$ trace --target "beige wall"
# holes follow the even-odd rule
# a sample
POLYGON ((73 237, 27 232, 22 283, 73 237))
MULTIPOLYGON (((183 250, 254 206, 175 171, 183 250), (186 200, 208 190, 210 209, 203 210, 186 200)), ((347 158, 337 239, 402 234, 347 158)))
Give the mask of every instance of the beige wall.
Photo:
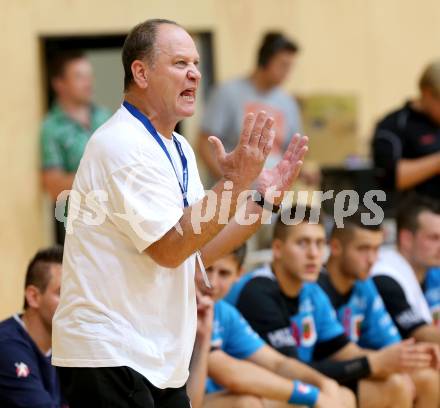
POLYGON ((416 92, 415 79, 426 62, 437 55, 440 36, 440 1, 431 0, 277 0, 271 2, 260 0, 114 0, 3 0, 0 21, 2 32, 0 39, 0 87, 2 94, 0 101, 0 146, 2 159, 0 163, 0 254, 2 259, 0 293, 0 319, 16 310, 21 306, 23 276, 27 261, 37 248, 48 243, 49 237, 43 215, 44 206, 38 183, 38 126, 43 113, 43 104, 38 36, 53 34, 122 33, 141 20, 151 17, 165 17, 177 20, 191 30, 208 30, 214 32, 216 73, 219 80, 250 71, 254 61, 254 52, 262 32, 268 29, 281 29, 296 38, 304 48, 294 75, 286 86, 288 90, 303 94, 319 92, 352 93, 359 97, 359 152, 365 153, 373 121, 380 115, 416 92))

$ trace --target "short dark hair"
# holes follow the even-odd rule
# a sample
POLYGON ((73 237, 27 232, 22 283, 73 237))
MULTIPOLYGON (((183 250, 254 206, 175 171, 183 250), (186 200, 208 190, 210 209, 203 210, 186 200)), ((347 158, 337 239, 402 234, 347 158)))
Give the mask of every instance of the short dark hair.
POLYGON ((240 269, 243 265, 246 257, 247 251, 247 247, 246 242, 234 250, 230 255, 233 256, 238 265, 238 266, 240 269))
POLYGON ((153 66, 155 53, 155 44, 157 35, 158 27, 163 24, 169 24, 179 26, 179 24, 171 20, 163 19, 150 19, 138 24, 130 31, 125 40, 122 51, 122 62, 124 70, 124 91, 127 91, 130 85, 133 81, 133 75, 131 69, 132 61, 146 59, 149 64, 153 66))
POLYGON ((316 224, 323 225, 323 222, 321 212, 319 212, 319 216, 316 220, 315 217, 316 212, 313 210, 317 210, 310 206, 306 205, 298 205, 284 209, 277 219, 275 224, 273 236, 273 240, 278 239, 282 241, 285 241, 288 235, 288 229, 294 227, 296 224, 289 225, 285 224, 283 220, 287 219, 294 220, 297 214, 305 214, 301 222, 304 222, 316 224))
POLYGON ((375 224, 373 225, 364 223, 362 219, 362 214, 370 211, 363 206, 359 206, 355 213, 351 215, 344 218, 343 223, 343 227, 339 228, 335 223, 332 229, 330 236, 332 238, 337 238, 344 242, 346 242, 354 236, 354 232, 357 228, 372 231, 381 231, 382 229, 381 224, 375 224))
POLYGON ((51 80, 62 77, 64 74, 66 66, 71 62, 75 60, 86 58, 85 53, 81 50, 71 50, 69 51, 63 51, 56 54, 52 57, 49 63, 49 79, 51 80))
POLYGON ((282 33, 276 32, 268 32, 264 37, 259 49, 257 59, 257 63, 258 67, 266 67, 274 55, 282 51, 285 51, 293 53, 297 53, 299 49, 298 45, 293 41, 285 37, 282 33))
MULTIPOLYGON (((59 245, 39 250, 30 262, 27 269, 25 280, 25 289, 31 285, 35 286, 39 289, 41 293, 45 292, 49 283, 51 278, 50 269, 51 264, 61 264, 63 257, 63 247, 59 245)), ((24 310, 29 307, 25 296, 24 303, 24 310)))
POLYGON ((419 215, 423 212, 430 212, 440 216, 440 203, 429 197, 423 196, 413 193, 411 193, 402 201, 398 208, 396 217, 397 231, 398 232, 405 229, 415 233, 419 228, 419 215))

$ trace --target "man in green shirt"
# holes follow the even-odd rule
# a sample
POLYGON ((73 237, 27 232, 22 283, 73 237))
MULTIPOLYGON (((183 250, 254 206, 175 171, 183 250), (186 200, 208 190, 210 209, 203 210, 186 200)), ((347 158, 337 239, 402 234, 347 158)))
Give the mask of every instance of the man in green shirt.
MULTIPOLYGON (((109 118, 110 112, 92 104, 93 80, 92 66, 86 57, 81 51, 61 53, 53 59, 50 69, 50 82, 55 95, 55 102, 46 116, 41 127, 41 159, 43 187, 55 202, 62 191, 71 189, 75 173, 78 167, 87 142, 92 133, 109 118)), ((64 227, 62 223, 57 223, 56 232, 58 242, 62 243, 64 239, 64 227)))

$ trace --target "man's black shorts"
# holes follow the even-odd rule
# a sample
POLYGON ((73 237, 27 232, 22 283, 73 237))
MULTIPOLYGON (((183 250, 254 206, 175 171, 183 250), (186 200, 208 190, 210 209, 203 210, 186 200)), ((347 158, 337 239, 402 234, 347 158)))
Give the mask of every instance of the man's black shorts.
POLYGON ((68 402, 70 408, 158 408, 190 408, 191 404, 186 392, 186 386, 179 388, 157 389, 144 377, 133 369, 126 367, 82 368, 75 368, 59 367, 58 369, 63 396, 68 402))

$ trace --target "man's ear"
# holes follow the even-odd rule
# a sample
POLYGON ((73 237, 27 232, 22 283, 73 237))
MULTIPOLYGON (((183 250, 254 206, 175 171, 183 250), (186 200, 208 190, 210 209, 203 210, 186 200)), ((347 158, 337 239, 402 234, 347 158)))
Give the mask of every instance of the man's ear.
POLYGON ((273 260, 279 259, 281 256, 281 252, 283 245, 283 241, 280 241, 282 240, 275 238, 272 243, 272 248, 273 260))
POLYGON ((59 77, 55 77, 51 79, 50 83, 52 88, 55 93, 55 94, 59 94, 61 92, 62 86, 62 79, 59 77))
POLYGON ((32 285, 28 285, 25 290, 25 295, 27 303, 31 308, 38 309, 40 305, 41 297, 41 293, 39 289, 36 286, 32 285))
POLYGON ((245 273, 245 269, 244 266, 241 266, 238 270, 235 276, 234 282, 239 280, 243 275, 245 273))
POLYGON ((413 245, 413 234, 410 230, 402 229, 399 233, 398 240, 399 246, 403 249, 407 251, 410 251, 413 245))
POLYGON ((331 252, 331 256, 337 256, 337 257, 341 255, 343 249, 342 244, 340 240, 336 238, 331 238, 329 242, 330 250, 331 252))
POLYGON ((142 89, 146 89, 148 85, 149 71, 148 65, 147 63, 140 60, 134 60, 131 65, 131 69, 133 77, 134 82, 136 83, 138 87, 142 89))

